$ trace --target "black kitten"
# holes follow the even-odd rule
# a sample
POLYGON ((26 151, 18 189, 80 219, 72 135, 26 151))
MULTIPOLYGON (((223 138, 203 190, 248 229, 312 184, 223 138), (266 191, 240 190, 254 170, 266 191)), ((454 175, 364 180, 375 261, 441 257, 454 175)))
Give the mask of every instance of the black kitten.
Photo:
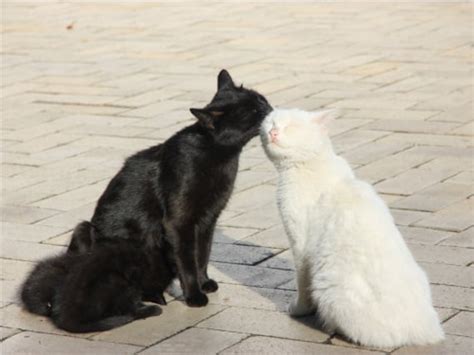
MULTIPOLYGON (((205 306, 209 298, 202 292, 215 292, 218 284, 207 276, 207 269, 215 224, 231 194, 238 169, 238 159, 244 145, 258 134, 262 120, 272 109, 264 97, 257 92, 236 86, 227 71, 222 70, 218 77, 218 91, 210 103, 203 109, 191 109, 192 114, 198 119, 196 123, 181 130, 164 143, 139 152, 127 160, 119 172, 111 181, 99 200, 91 221, 100 238, 134 240, 146 248, 158 242, 172 268, 176 267, 186 301, 189 306, 205 306)), ((77 249, 72 242, 70 249, 77 249)))
POLYGON ((117 241, 85 253, 68 253, 44 260, 35 267, 21 288, 21 299, 26 309, 33 313, 51 317, 54 324, 60 328, 70 332, 84 332, 103 331, 117 327, 138 319, 159 315, 162 310, 157 306, 144 305, 142 301, 146 292, 155 295, 154 301, 161 304, 165 303, 162 293, 174 276, 169 272, 158 248, 152 252, 150 248, 145 252, 125 241, 117 241))

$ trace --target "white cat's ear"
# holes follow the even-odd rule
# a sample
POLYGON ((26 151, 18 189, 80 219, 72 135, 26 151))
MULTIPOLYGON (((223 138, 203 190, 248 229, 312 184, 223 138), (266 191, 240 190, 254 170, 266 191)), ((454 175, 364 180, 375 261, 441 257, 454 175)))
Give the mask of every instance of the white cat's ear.
POLYGON ((338 115, 338 111, 335 109, 326 109, 328 110, 315 111, 311 112, 311 121, 316 124, 326 129, 326 131, 329 127, 331 123, 338 115))

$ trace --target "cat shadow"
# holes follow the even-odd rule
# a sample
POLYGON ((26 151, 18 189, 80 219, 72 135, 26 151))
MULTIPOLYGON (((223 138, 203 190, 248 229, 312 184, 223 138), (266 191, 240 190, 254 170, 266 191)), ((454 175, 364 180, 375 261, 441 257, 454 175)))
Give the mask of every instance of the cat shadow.
MULTIPOLYGON (((214 241, 212 249, 216 249, 223 245, 231 245, 240 248, 240 252, 247 250, 249 254, 247 260, 252 258, 251 254, 257 247, 261 251, 263 255, 270 255, 259 260, 251 264, 245 263, 236 263, 213 259, 212 250, 210 264, 218 271, 236 282, 237 284, 249 289, 275 304, 275 310, 282 312, 292 319, 309 328, 323 332, 331 337, 334 334, 328 334, 324 329, 320 321, 315 314, 301 317, 291 317, 288 312, 287 309, 291 301, 297 294, 295 287, 278 288, 295 280, 296 275, 294 269, 282 268, 274 268, 260 265, 271 260, 275 265, 284 265, 288 263, 287 259, 281 257, 281 254, 290 249, 278 249, 279 251, 275 254, 275 248, 271 248, 244 240, 235 239, 225 234, 225 230, 219 229, 218 234, 218 241, 214 241), (258 285, 258 282, 249 282, 249 277, 243 272, 237 272, 229 273, 229 267, 233 265, 239 265, 242 269, 253 268, 265 269, 263 276, 264 278, 266 272, 288 272, 288 278, 274 286, 266 286, 258 285)), ((213 277, 211 269, 209 277, 213 277)), ((226 282, 216 280, 221 284, 226 282)), ((242 259, 246 259, 244 254, 242 259)))

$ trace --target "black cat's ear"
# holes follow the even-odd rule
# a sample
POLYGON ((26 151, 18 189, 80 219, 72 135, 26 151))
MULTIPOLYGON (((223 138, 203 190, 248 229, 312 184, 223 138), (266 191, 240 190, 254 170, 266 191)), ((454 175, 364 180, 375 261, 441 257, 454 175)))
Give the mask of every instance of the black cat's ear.
POLYGON ((212 130, 215 129, 214 122, 217 118, 223 115, 223 112, 221 111, 214 110, 202 109, 191 108, 190 111, 198 120, 203 127, 207 128, 212 130))
POLYGON ((226 87, 234 87, 234 83, 230 75, 227 70, 223 69, 222 69, 219 74, 218 77, 218 90, 220 90, 226 87))

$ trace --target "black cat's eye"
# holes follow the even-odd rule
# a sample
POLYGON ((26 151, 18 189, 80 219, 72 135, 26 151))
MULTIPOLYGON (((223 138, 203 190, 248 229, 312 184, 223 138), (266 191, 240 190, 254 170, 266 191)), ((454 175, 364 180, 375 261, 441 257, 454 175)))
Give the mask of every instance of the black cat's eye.
POLYGON ((258 109, 253 109, 252 112, 254 113, 258 113, 258 109))

